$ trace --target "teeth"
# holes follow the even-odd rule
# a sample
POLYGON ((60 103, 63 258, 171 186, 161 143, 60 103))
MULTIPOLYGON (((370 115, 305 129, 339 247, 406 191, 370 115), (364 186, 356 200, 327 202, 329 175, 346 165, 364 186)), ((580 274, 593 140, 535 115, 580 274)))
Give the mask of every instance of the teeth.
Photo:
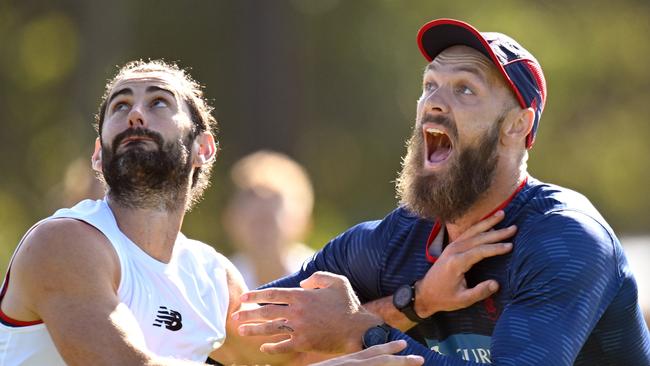
POLYGON ((431 134, 435 136, 438 135, 444 134, 444 132, 436 128, 428 128, 427 127, 426 132, 431 134))

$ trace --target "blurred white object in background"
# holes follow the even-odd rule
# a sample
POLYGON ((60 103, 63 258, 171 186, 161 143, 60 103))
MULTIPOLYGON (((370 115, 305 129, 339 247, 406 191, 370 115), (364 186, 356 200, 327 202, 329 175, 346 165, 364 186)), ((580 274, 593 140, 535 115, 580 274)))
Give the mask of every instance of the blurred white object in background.
POLYGON ((627 258, 638 284, 639 302, 644 312, 646 323, 650 324, 650 236, 632 236, 620 238, 627 258))

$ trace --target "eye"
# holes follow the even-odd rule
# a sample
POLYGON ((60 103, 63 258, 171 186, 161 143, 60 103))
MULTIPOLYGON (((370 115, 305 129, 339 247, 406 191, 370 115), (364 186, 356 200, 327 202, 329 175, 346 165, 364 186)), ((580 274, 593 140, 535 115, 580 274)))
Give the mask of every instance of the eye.
POLYGON ((457 93, 464 95, 473 95, 475 94, 473 90, 468 87, 463 85, 457 88, 457 93))
POLYGON ((129 108, 129 104, 125 102, 118 102, 116 103, 115 103, 112 109, 115 112, 124 111, 128 109, 129 108))
POLYGON ((435 89, 435 84, 431 82, 424 82, 423 85, 423 91, 431 91, 435 89))
POLYGON ((151 107, 154 108, 165 108, 169 106, 169 104, 165 99, 161 98, 155 98, 151 103, 151 107))

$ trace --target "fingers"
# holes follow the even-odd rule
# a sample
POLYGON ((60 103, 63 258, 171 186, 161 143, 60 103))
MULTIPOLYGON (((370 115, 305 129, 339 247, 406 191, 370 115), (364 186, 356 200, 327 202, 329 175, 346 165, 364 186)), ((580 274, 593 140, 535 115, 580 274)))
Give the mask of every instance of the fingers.
POLYGON ((463 240, 471 237, 483 232, 487 231, 502 220, 505 216, 504 210, 498 210, 497 212, 473 225, 462 234, 459 236, 458 240, 463 240))
POLYGON ((238 327, 238 331, 239 335, 244 336, 267 336, 283 334, 292 334, 294 330, 287 322, 285 319, 278 319, 278 320, 263 322, 265 323, 251 324, 244 324, 238 327))
POLYGON ((265 305, 258 308, 247 310, 241 310, 236 312, 231 315, 232 319, 243 323, 255 321, 267 321, 279 319, 283 318, 287 318, 289 311, 289 306, 281 305, 265 305))
POLYGON ((460 253, 485 244, 499 243, 500 242, 506 240, 514 235, 517 229, 515 225, 511 225, 511 226, 497 230, 493 230, 477 234, 472 237, 461 240, 455 240, 446 250, 451 249, 451 252, 460 253))
POLYGON ((363 361, 363 365, 372 366, 418 366, 423 364, 424 360, 421 356, 411 355, 406 356, 386 355, 382 355, 363 361))
POLYGON ((403 350, 407 344, 405 340, 398 340, 384 344, 374 346, 362 351, 338 357, 334 359, 311 365, 312 366, 350 366, 354 365, 375 366, 418 366, 423 364, 424 360, 422 357, 413 355, 405 356, 397 356, 393 354, 403 350))
POLYGON ((312 289, 325 288, 341 284, 346 280, 345 277, 328 272, 320 271, 314 273, 308 278, 300 282, 300 286, 304 289, 312 289))
POLYGON ((403 340, 398 340, 387 343, 370 347, 360 352, 358 352, 352 355, 354 359, 362 359, 369 358, 384 354, 393 354, 398 352, 402 350, 407 346, 407 342, 403 340))
POLYGON ((464 273, 468 271, 473 265, 486 258, 507 253, 512 249, 512 243, 498 243, 496 244, 488 244, 472 248, 462 253, 457 254, 459 268, 464 273))
POLYGON ((262 352, 270 354, 275 354, 295 352, 295 344, 293 339, 288 339, 283 341, 275 343, 266 343, 261 345, 260 350, 262 352))
POLYGON ((469 306, 479 301, 483 300, 487 298, 498 291, 499 287, 498 283, 493 280, 487 280, 478 284, 472 288, 466 290, 461 294, 460 299, 463 303, 463 307, 469 306))
POLYGON ((269 288, 269 289, 249 291, 241 295, 240 300, 245 303, 263 303, 286 304, 290 303, 304 290, 293 288, 269 288))

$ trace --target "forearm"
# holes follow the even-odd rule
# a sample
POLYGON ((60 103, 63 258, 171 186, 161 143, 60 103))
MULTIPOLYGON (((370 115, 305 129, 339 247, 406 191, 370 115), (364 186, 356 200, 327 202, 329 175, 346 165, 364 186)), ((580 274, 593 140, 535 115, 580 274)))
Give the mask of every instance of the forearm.
POLYGON ((379 316, 388 324, 393 327, 402 331, 406 331, 417 324, 411 321, 393 305, 392 296, 387 296, 385 297, 368 302, 363 305, 367 310, 379 316))

